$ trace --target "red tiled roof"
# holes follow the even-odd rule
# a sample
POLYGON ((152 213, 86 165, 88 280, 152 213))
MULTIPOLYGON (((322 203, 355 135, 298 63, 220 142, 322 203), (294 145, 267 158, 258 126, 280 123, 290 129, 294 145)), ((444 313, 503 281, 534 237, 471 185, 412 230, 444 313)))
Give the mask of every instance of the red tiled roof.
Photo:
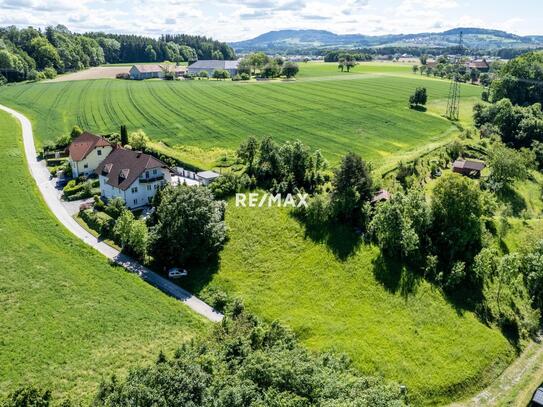
POLYGON ((87 157, 90 152, 94 150, 94 148, 99 147, 112 146, 105 138, 92 134, 88 132, 84 132, 70 143, 68 147, 68 151, 70 158, 74 161, 80 161, 87 157))
POLYGON ((96 168, 96 173, 107 177, 107 183, 112 186, 124 190, 128 189, 145 170, 156 168, 169 168, 166 164, 150 155, 135 151, 117 148, 96 168))

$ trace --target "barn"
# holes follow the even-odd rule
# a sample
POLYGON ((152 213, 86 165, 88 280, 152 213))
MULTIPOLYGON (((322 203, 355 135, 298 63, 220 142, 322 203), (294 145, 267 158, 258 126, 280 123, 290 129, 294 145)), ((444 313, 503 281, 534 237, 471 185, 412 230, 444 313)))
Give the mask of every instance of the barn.
POLYGON ((188 73, 192 75, 197 75, 201 72, 206 71, 211 78, 215 70, 223 70, 228 71, 231 77, 237 75, 239 62, 230 60, 200 60, 188 66, 188 73))

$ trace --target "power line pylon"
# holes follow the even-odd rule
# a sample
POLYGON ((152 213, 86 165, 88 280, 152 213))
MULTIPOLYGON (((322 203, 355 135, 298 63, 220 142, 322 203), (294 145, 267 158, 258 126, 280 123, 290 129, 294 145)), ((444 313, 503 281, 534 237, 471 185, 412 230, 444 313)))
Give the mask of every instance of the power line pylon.
MULTIPOLYGON (((446 117, 453 121, 458 121, 459 117, 460 91, 460 87, 458 69, 454 70, 457 71, 453 73, 453 77, 451 81, 448 98, 446 114, 446 117)), ((456 58, 454 66, 458 68, 460 63, 463 49, 463 34, 461 30, 459 37, 459 44, 458 51, 459 55, 456 58)))

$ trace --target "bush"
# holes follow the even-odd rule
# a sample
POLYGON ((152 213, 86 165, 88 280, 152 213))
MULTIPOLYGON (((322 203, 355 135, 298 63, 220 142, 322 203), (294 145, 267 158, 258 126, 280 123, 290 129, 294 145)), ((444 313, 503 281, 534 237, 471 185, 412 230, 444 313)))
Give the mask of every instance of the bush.
POLYGON ((98 181, 99 180, 89 181, 79 183, 75 180, 70 180, 67 185, 63 189, 63 198, 69 201, 72 201, 82 199, 89 198, 93 196, 92 191, 98 181))
POLYGON ((43 71, 43 73, 47 79, 54 79, 57 75, 57 73, 55 69, 51 67, 46 67, 43 71))
POLYGON ((51 402, 51 393, 49 390, 43 391, 30 386, 27 386, 19 388, 12 393, 2 402, 0 404, 3 407, 48 407, 51 402))
POLYGON ((105 212, 110 216, 115 219, 119 218, 119 217, 126 208, 125 203, 123 199, 119 197, 117 197, 110 200, 105 208, 105 212))
POLYGON ((248 188, 250 183, 250 178, 245 174, 241 176, 233 173, 228 173, 217 178, 209 187, 213 194, 216 199, 222 199, 233 195, 238 192, 241 192, 248 188))
POLYGON ((82 211, 78 214, 84 222, 93 230, 100 234, 101 236, 110 238, 113 237, 113 228, 115 224, 115 220, 104 212, 96 212, 91 209, 86 210, 82 211))
POLYGON ((250 74, 244 72, 240 74, 240 76, 241 80, 245 81, 246 80, 250 80, 251 78, 250 74))

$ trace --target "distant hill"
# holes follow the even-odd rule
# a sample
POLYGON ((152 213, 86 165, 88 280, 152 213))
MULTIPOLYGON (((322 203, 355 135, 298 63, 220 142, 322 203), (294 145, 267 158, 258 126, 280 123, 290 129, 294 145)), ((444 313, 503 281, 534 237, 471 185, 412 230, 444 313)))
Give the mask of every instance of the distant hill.
POLYGON ((395 47, 423 47, 438 48, 453 47, 457 45, 460 31, 464 33, 464 43, 467 47, 481 49, 514 48, 530 48, 543 47, 543 36, 536 35, 530 36, 520 36, 502 31, 477 28, 457 28, 439 33, 424 33, 371 36, 359 34, 341 35, 323 30, 288 30, 272 31, 249 40, 229 43, 237 52, 262 51, 282 52, 292 50, 339 48, 395 47))

